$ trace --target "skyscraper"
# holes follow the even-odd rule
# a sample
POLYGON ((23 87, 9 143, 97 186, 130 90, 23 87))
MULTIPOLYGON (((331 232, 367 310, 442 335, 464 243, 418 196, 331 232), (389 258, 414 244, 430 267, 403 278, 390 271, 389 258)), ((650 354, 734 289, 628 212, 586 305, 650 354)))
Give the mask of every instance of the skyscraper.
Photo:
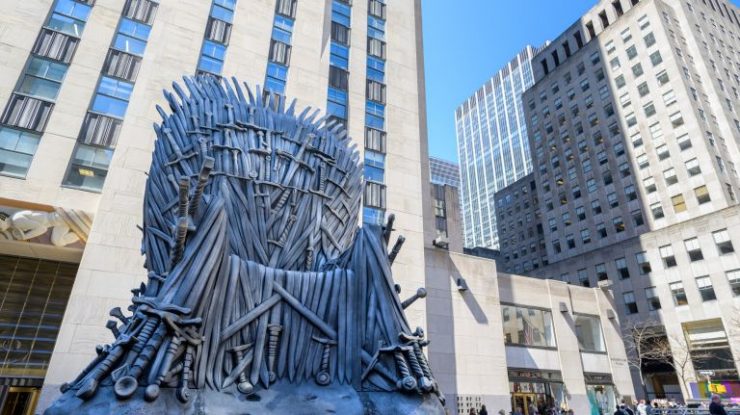
POLYGON ((429 157, 430 177, 431 183, 438 184, 448 185, 456 188, 460 188, 460 182, 459 165, 449 161, 434 157, 429 157))
POLYGON ((740 354, 731 347, 740 327, 736 318, 740 288, 740 257, 734 247, 737 243, 740 181, 736 167, 740 161, 740 123, 736 109, 740 103, 740 10, 725 0, 670 2, 659 0, 602 0, 533 58, 535 84, 523 95, 541 220, 547 253, 539 268, 519 263, 514 249, 521 239, 510 232, 528 211, 518 209, 498 222, 502 237, 502 260, 537 275, 586 286, 601 286, 612 291, 623 324, 649 325, 653 337, 669 338, 674 357, 708 353, 713 357, 705 360, 696 358, 674 371, 651 367, 634 377, 644 376, 648 397, 670 397, 670 390, 680 389, 684 399, 707 398, 700 385, 702 371, 712 371, 714 378, 740 388, 737 382, 740 354))
POLYGON ((458 157, 461 168, 461 195, 466 247, 482 247, 497 249, 499 245, 496 223, 494 193, 532 171, 521 94, 534 83, 531 59, 538 51, 537 47, 527 46, 483 85, 455 111, 458 157))
MULTIPOLYGON (((0 74, 0 283, 15 287, 12 294, 4 290, 0 317, 12 322, 10 344, 19 344, 20 350, 0 357, 0 377, 5 385, 48 386, 42 405, 55 395, 59 385, 80 370, 94 351, 94 344, 110 341, 99 322, 112 306, 127 303, 131 291, 144 278, 139 247, 143 189, 154 140, 152 124, 160 119, 155 105, 168 105, 161 92, 184 75, 205 74, 243 80, 252 88, 263 84, 265 93, 284 94, 302 107, 325 108, 330 120, 344 123, 366 159, 365 221, 379 223, 389 211, 399 214, 395 227, 407 240, 393 267, 411 285, 423 285, 423 184, 428 178, 424 129, 420 2, 320 0, 212 0, 157 1, 153 0, 28 0, 5 7, 0 43, 3 53, 0 74)), ((423 302, 408 309, 410 318, 423 322, 423 302)), ((33 391, 23 399, 37 396, 33 391)))

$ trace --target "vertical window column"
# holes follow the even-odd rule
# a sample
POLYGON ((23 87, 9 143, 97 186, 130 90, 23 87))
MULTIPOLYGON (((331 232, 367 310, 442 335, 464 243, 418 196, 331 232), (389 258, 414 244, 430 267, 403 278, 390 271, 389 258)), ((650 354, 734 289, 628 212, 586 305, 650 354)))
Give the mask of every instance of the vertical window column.
POLYGON ((197 68, 197 74, 209 74, 217 76, 221 74, 225 57, 226 49, 229 43, 232 28, 234 11, 237 0, 213 0, 205 33, 200 56, 197 68))
POLYGON ((0 175, 25 178, 36 150, 49 118, 62 83, 75 52, 93 4, 93 0, 57 0, 54 4, 50 15, 39 33, 23 72, 0 118, 0 175))
POLYGON ((327 105, 327 113, 330 121, 341 123, 346 125, 348 120, 348 84, 349 78, 348 65, 350 40, 351 6, 347 0, 333 0, 332 7, 329 83, 327 105))
MULTIPOLYGON (((368 5, 367 73, 366 86, 365 135, 365 195, 363 213, 363 222, 371 224, 382 224, 384 220, 386 204, 385 165, 386 144, 385 119, 386 93, 385 77, 386 51, 385 35, 386 17, 386 9, 385 0, 369 0, 368 5)), ((334 23, 331 31, 334 37, 334 23)))
POLYGON ((127 108, 141 64, 158 6, 158 0, 127 0, 125 5, 115 34, 102 69, 97 87, 79 134, 76 147, 63 182, 63 186, 91 191, 101 191, 104 182, 127 108))
POLYGON ((283 95, 285 91, 291 54, 291 41, 295 20, 297 0, 277 0, 269 51, 268 62, 264 87, 265 92, 283 95))

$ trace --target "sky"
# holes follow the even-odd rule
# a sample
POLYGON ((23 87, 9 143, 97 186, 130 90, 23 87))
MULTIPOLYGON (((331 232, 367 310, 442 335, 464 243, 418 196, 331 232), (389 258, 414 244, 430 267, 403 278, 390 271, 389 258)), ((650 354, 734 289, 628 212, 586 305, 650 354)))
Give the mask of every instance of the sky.
POLYGON ((528 44, 539 46, 547 40, 552 40, 573 23, 594 4, 597 0, 457 0, 452 2, 439 0, 422 1, 429 150, 431 156, 457 161, 457 155, 454 116, 455 109, 488 79, 528 44))

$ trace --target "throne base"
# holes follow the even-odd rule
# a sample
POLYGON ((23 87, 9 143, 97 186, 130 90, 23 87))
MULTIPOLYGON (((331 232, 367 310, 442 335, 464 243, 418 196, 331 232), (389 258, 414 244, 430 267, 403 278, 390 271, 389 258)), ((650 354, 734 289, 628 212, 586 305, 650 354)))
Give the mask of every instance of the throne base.
POLYGON ((140 388, 132 398, 127 400, 120 400, 115 397, 112 387, 101 387, 93 398, 87 401, 75 397, 73 391, 68 391, 43 413, 47 415, 77 414, 82 415, 140 415, 147 414, 170 415, 203 415, 207 414, 232 415, 253 415, 264 414, 287 415, 318 415, 322 414, 367 415, 401 414, 416 415, 426 414, 435 415, 446 414, 438 399, 433 394, 405 394, 386 392, 358 392, 349 385, 331 385, 323 387, 311 383, 295 384, 284 382, 278 382, 266 390, 262 389, 249 396, 204 390, 190 390, 190 401, 185 405, 176 398, 176 388, 163 388, 157 400, 150 402, 144 401, 144 388, 140 388))

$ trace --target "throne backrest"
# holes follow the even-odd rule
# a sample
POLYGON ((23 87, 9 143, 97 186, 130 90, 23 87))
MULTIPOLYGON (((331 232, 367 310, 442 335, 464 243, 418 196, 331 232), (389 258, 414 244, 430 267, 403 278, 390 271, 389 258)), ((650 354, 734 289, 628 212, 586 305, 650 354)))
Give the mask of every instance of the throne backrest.
MULTIPOLYGON (((148 179, 144 209, 157 213, 145 216, 143 248, 147 255, 147 268, 159 275, 167 271, 173 242, 169 236, 178 223, 178 192, 184 180, 191 196, 199 192, 199 177, 202 173, 211 177, 203 181, 203 199, 224 197, 229 223, 228 228, 231 253, 266 266, 291 270, 315 270, 350 247, 358 226, 358 216, 362 191, 362 168, 357 150, 342 125, 331 122, 308 109, 295 116, 295 100, 287 108, 282 97, 241 88, 235 79, 232 83, 209 76, 184 79, 185 89, 174 83, 175 94, 164 92, 170 107, 169 112, 157 107, 163 122, 154 126, 157 137, 148 179)), ((198 206, 189 207, 198 216, 198 206)))

